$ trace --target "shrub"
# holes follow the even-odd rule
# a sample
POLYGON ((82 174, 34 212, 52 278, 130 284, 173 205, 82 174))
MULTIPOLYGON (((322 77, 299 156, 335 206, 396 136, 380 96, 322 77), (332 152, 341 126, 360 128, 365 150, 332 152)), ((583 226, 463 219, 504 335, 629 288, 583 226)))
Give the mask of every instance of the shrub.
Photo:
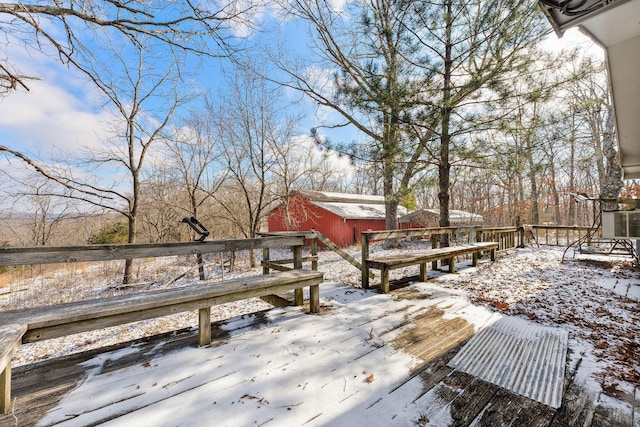
POLYGON ((128 228, 127 224, 122 222, 116 223, 103 226, 99 232, 95 234, 92 234, 89 240, 91 244, 114 244, 127 243, 128 239, 128 228))

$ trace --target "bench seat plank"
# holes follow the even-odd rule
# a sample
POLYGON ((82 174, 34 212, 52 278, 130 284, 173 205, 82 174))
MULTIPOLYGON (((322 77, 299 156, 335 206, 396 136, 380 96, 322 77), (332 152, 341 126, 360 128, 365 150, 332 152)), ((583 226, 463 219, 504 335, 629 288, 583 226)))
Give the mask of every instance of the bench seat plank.
POLYGON ((426 267, 427 262, 434 262, 444 259, 449 259, 449 272, 454 273, 455 269, 454 257, 469 254, 473 254, 473 265, 477 267, 478 253, 485 251, 491 251, 491 260, 495 261, 495 252, 499 246, 497 242, 479 242, 474 244, 428 249, 417 253, 386 256, 365 260, 365 267, 368 269, 377 269, 381 271, 381 286, 384 293, 389 292, 389 271, 395 269, 401 268, 413 265, 420 265, 420 279, 425 282, 427 278, 426 267))
POLYGON ((400 255, 388 256, 367 260, 367 264, 372 268, 383 270, 384 269, 390 270, 400 268, 417 264, 421 262, 428 262, 445 258, 455 255, 460 251, 455 247, 449 247, 445 248, 438 248, 430 249, 409 255, 400 255))
POLYGON ((45 306, 28 309, 0 312, 0 413, 9 412, 11 404, 11 360, 16 349, 22 344, 74 334, 192 310, 198 310, 199 326, 198 341, 201 346, 211 343, 211 306, 219 304, 295 290, 301 300, 303 287, 310 286, 310 312, 315 313, 319 312, 319 286, 322 282, 324 274, 316 271, 296 270, 254 277, 242 278, 221 282, 202 281, 197 284, 178 288, 157 290, 133 294, 45 306))
POLYGON ((379 257, 367 260, 367 264, 370 268, 381 269, 395 269, 417 264, 421 262, 429 262, 474 252, 497 249, 499 243, 489 242, 481 242, 472 245, 464 246, 456 246, 441 248, 428 249, 417 253, 413 253, 409 255, 404 254, 391 256, 379 257))
POLYGON ((81 301, 0 313, 0 324, 13 323, 19 320, 28 324, 28 330, 23 337, 23 343, 32 342, 163 316, 198 309, 203 309, 214 305, 283 292, 308 286, 320 285, 324 273, 312 271, 297 270, 256 277, 243 278, 222 282, 202 282, 194 285, 177 288, 152 291, 106 298, 81 301))

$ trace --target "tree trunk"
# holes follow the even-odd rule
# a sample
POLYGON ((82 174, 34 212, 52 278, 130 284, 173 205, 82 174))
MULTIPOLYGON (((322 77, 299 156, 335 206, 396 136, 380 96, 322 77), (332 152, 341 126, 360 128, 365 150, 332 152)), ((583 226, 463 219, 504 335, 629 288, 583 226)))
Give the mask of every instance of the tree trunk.
POLYGON ((623 186, 622 176, 622 172, 617 153, 614 145, 613 122, 613 118, 610 110, 607 115, 606 126, 603 138, 603 153, 607 161, 606 171, 600 191, 600 197, 606 202, 602 205, 604 210, 613 210, 617 209, 617 200, 620 190, 623 186))
POLYGON ((532 220, 534 224, 540 224, 539 207, 539 197, 536 179, 536 166, 533 160, 533 156, 530 151, 528 156, 529 168, 529 177, 531 189, 532 213, 532 220))
MULTIPOLYGON (((446 33, 443 82, 443 92, 441 114, 442 119, 440 145, 439 174, 439 194, 438 192, 440 220, 438 224, 442 227, 450 226, 449 206, 450 198, 450 171, 451 167, 449 155, 450 139, 449 129, 452 109, 451 105, 452 75, 452 42, 451 44, 453 19, 452 14, 452 4, 450 0, 446 4, 446 33)), ((440 243, 441 247, 449 246, 448 235, 442 233, 440 243)))
MULTIPOLYGON (((575 194, 576 191, 575 180, 575 128, 574 124, 575 116, 573 116, 571 122, 570 154, 569 175, 569 194, 575 194)), ((566 224, 568 225, 572 224, 577 225, 576 201, 572 197, 569 201, 568 216, 566 224)))
MULTIPOLYGON (((133 278, 133 259, 126 259, 125 262, 123 278, 123 284, 125 285, 131 283, 133 278)), ((136 243, 136 220, 135 216, 129 216, 128 221, 128 244, 136 243)))

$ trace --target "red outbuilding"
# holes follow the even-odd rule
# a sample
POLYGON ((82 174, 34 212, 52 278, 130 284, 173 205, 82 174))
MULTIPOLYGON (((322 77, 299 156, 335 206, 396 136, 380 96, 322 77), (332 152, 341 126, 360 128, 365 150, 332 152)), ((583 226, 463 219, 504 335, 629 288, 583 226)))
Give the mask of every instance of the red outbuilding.
MULTIPOLYGON (((268 228, 270 232, 285 231, 307 231, 314 229, 328 238, 337 245, 343 247, 353 245, 361 240, 360 232, 369 230, 376 231, 385 229, 385 209, 384 196, 374 196, 342 193, 311 191, 297 191, 289 194, 280 205, 270 212, 268 219, 268 228)), ((398 215, 405 215, 407 212, 405 208, 398 206, 398 215)))

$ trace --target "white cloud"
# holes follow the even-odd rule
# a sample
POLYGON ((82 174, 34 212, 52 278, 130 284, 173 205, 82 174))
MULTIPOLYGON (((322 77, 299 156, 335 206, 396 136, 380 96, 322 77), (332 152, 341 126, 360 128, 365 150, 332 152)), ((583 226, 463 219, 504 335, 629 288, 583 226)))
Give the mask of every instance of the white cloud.
POLYGON ((45 82, 35 82, 30 85, 31 91, 27 93, 15 93, 0 100, 0 125, 5 135, 3 139, 16 149, 25 149, 29 151, 41 151, 46 148, 55 148, 65 151, 74 151, 83 146, 94 146, 100 144, 105 134, 105 124, 109 122, 110 116, 105 112, 94 113, 86 109, 79 99, 62 88, 45 82))
POLYGON ((10 60, 21 73, 39 78, 41 80, 27 80, 29 91, 17 91, 0 98, 0 137, 5 145, 17 150, 32 152, 47 152, 53 150, 77 152, 79 147, 84 146, 92 147, 102 143, 105 136, 108 123, 113 122, 112 116, 99 108, 97 101, 96 88, 87 83, 75 70, 66 67, 36 52, 32 57, 23 50, 13 49, 9 54, 10 60))

